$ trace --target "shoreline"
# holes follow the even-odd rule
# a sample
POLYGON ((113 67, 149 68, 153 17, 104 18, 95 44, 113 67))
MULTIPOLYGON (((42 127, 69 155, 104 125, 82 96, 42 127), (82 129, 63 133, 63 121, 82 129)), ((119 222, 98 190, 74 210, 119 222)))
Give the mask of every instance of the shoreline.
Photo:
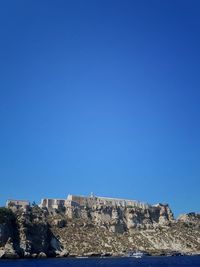
POLYGON ((42 256, 38 254, 33 254, 29 256, 10 255, 8 256, 2 257, 0 258, 0 262, 4 260, 36 260, 55 259, 92 259, 96 258, 100 259, 107 258, 120 258, 118 259, 127 258, 139 259, 144 258, 152 258, 156 257, 160 258, 169 257, 189 257, 200 256, 200 252, 198 253, 187 253, 189 254, 184 253, 176 252, 178 253, 174 253, 168 254, 170 253, 163 254, 165 253, 157 254, 151 254, 140 256, 142 257, 129 256, 125 254, 123 255, 113 255, 93 253, 92 255, 74 255, 62 256, 58 255, 54 256, 47 256, 46 254, 42 256))

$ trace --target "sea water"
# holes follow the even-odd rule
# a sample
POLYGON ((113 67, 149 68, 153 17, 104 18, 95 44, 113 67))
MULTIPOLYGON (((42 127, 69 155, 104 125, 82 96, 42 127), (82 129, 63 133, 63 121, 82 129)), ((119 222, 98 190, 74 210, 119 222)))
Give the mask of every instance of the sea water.
POLYGON ((16 260, 0 260, 0 267, 98 267, 96 266, 105 267, 163 267, 200 267, 200 256, 182 256, 178 257, 147 257, 138 259, 134 258, 86 258, 78 259, 74 258, 54 259, 48 259, 16 260))

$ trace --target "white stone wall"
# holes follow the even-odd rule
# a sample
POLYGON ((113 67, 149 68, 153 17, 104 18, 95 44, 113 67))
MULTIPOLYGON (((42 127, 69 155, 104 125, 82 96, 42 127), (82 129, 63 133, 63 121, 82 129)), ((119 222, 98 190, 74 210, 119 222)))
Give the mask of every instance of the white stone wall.
POLYGON ((114 207, 113 206, 127 207, 130 206, 142 208, 147 208, 151 207, 151 206, 145 203, 139 202, 135 200, 130 200, 113 198, 103 197, 99 197, 93 196, 89 197, 70 195, 68 195, 67 199, 51 199, 45 198, 47 199, 42 199, 40 205, 38 205, 42 208, 43 207, 49 208, 56 209, 60 206, 66 207, 85 206, 92 207, 98 205, 102 205, 114 207))
POLYGON ((82 206, 87 206, 91 207, 95 205, 117 206, 120 206, 125 207, 130 206, 144 208, 149 208, 150 206, 150 205, 145 203, 139 202, 135 200, 130 200, 113 198, 101 197, 91 196, 93 197, 87 197, 79 196, 69 195, 67 199, 68 201, 69 204, 70 202, 73 206, 73 203, 82 206))
POLYGON ((66 204, 66 200, 64 199, 52 199, 44 198, 46 199, 42 199, 40 204, 38 205, 42 208, 49 208, 56 209, 60 207, 61 206, 65 206, 66 204))

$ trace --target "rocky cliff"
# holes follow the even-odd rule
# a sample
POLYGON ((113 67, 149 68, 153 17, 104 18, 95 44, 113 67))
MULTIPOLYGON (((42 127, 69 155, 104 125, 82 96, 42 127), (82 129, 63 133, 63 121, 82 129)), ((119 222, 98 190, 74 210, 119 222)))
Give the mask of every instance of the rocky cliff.
POLYGON ((189 254, 200 253, 200 216, 194 213, 180 216, 178 220, 174 220, 173 215, 168 205, 158 205, 147 208, 125 207, 96 206, 89 208, 71 207, 66 209, 54 210, 41 209, 37 206, 31 208, 25 212, 21 210, 14 212, 8 209, 0 208, 0 257, 5 258, 29 257, 64 256, 72 256, 113 255, 124 255, 129 251, 140 250, 145 251, 151 254, 160 254, 177 251, 189 254))

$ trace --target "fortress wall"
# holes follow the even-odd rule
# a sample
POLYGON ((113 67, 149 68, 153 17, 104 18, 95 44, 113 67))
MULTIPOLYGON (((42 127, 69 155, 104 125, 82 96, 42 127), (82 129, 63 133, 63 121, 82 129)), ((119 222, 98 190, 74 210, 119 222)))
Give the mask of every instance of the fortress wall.
POLYGON ((114 206, 120 206, 125 207, 130 206, 142 208, 148 208, 152 207, 148 204, 136 201, 136 200, 117 199, 113 198, 101 197, 87 197, 81 196, 69 195, 67 199, 69 201, 76 203, 80 206, 87 206, 91 207, 95 205, 99 205, 114 206))
POLYGON ((76 203, 81 206, 88 206, 90 207, 97 204, 97 198, 95 197, 87 197, 81 196, 69 195, 67 199, 69 201, 76 203))
POLYGON ((68 197, 68 201, 69 200, 78 204, 81 206, 85 206, 87 202, 86 197, 81 196, 69 195, 68 197))
POLYGON ((121 206, 123 207, 130 206, 142 208, 148 208, 151 206, 148 204, 144 203, 134 200, 118 199, 113 198, 97 197, 99 199, 106 205, 117 206, 121 206))
POLYGON ((65 206, 65 204, 66 200, 64 199, 48 199, 44 198, 46 199, 42 199, 40 204, 38 205, 42 208, 49 208, 56 209, 60 206, 65 206))
POLYGON ((8 208, 12 208, 17 210, 20 209, 24 209, 24 210, 28 209, 29 205, 30 207, 30 202, 25 200, 12 200, 10 199, 6 201, 6 207, 8 208))
POLYGON ((129 207, 127 206, 134 207, 138 207, 143 209, 153 207, 145 203, 139 202, 135 200, 118 199, 116 198, 98 197, 94 196, 88 197, 72 195, 68 195, 67 199, 50 199, 46 198, 41 200, 40 207, 44 207, 48 208, 57 209, 59 206, 72 207, 78 206, 83 207, 85 206, 92 207, 96 205, 102 205, 109 206, 114 207, 112 206, 123 207, 129 207))

